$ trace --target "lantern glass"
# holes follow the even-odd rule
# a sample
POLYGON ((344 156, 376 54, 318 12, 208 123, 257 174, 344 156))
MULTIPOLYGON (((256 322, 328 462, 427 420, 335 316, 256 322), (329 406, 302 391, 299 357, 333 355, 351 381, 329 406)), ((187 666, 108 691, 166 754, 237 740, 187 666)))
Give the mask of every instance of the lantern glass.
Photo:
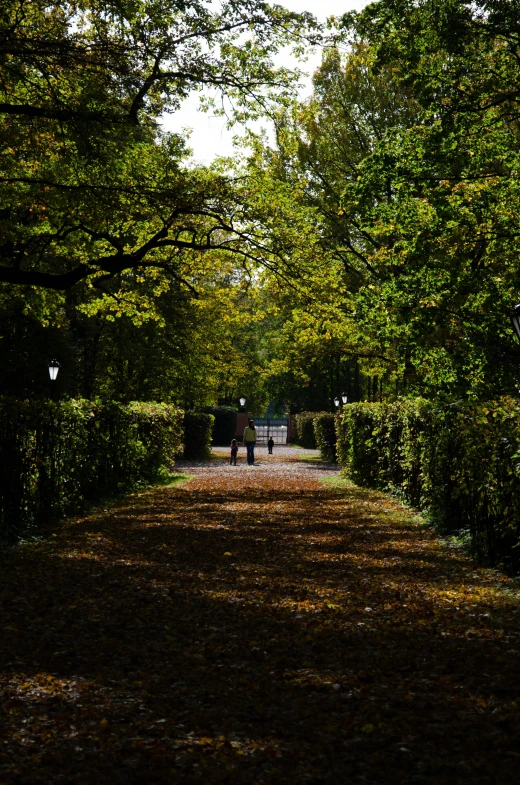
POLYGON ((348 400, 347 394, 342 392, 341 397, 343 404, 346 404, 348 400))
POLYGON ((245 397, 240 397, 239 400, 240 406, 243 407, 245 406, 246 401, 245 397))
POLYGON ((60 365, 58 361, 54 360, 52 360, 49 364, 48 366, 49 374, 51 381, 55 381, 57 377, 59 371, 60 365))
POLYGON ((518 339, 520 340, 520 304, 517 304, 511 312, 510 315, 512 325, 518 339))
POLYGON ((338 397, 337 396, 334 400, 334 403, 336 407, 338 407, 340 403, 340 401, 338 397))

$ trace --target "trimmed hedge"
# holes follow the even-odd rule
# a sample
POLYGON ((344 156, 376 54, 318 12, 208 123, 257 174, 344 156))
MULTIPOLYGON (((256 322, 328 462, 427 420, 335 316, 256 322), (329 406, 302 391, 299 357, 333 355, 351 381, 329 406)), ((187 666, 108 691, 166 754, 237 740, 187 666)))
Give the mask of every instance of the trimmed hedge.
POLYGON ((82 400, 72 400, 60 403, 45 401, 23 401, 0 397, 0 538, 19 537, 25 530, 45 519, 73 512, 84 504, 111 493, 131 488, 138 482, 156 479, 165 465, 172 464, 182 445, 182 411, 171 405, 151 403, 133 403, 124 406, 116 403, 103 404, 82 400))
POLYGON ((216 406, 214 407, 205 407, 201 410, 205 413, 213 415, 214 421, 212 436, 212 445, 228 446, 236 435, 237 423, 237 410, 231 406, 216 406))
POLYGON ((322 413, 315 415, 313 422, 316 446, 320 450, 321 458, 325 461, 335 463, 337 462, 335 415, 330 413, 322 413))
POLYGON ((321 413, 315 412, 305 412, 294 415, 294 422, 296 433, 296 441, 299 446, 306 449, 317 449, 316 441, 314 429, 314 418, 321 413))
POLYGON ((424 400, 404 401, 393 404, 348 404, 337 419, 338 455, 349 476, 359 484, 397 491, 409 503, 428 512, 431 519, 443 532, 469 536, 475 554, 484 564, 500 564, 511 572, 518 572, 520 564, 520 402, 510 397, 491 402, 476 404, 459 403, 442 407, 424 400))
POLYGON ((186 411, 184 415, 184 458, 189 459, 205 459, 209 457, 211 450, 212 433, 215 419, 213 415, 194 411, 186 411))

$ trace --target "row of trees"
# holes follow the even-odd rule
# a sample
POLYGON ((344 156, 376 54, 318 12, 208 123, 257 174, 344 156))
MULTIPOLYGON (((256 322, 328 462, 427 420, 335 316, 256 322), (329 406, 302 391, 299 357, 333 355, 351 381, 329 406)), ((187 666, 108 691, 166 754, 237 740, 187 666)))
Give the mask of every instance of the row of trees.
POLYGON ((284 322, 285 333, 305 365, 309 349, 360 359, 364 370, 384 382, 384 395, 405 391, 443 397, 485 397, 517 389, 519 356, 507 315, 519 298, 519 118, 518 3, 496 1, 471 3, 449 0, 439 2, 380 0, 358 15, 346 15, 339 24, 348 47, 345 54, 338 45, 329 49, 315 78, 312 99, 283 111, 279 117, 276 150, 258 150, 255 164, 283 193, 288 189, 319 227, 319 251, 315 262, 319 307, 311 310, 292 309, 284 322))
POLYGON ((190 166, 185 137, 162 132, 160 117, 175 110, 190 92, 209 86, 222 96, 227 113, 243 120, 269 111, 272 104, 287 102, 294 74, 273 67, 272 56, 283 44, 299 47, 312 30, 312 20, 254 0, 224 2, 215 12, 205 3, 170 0, 108 0, 100 3, 12 0, 0 9, 0 88, 2 205, 0 211, 0 364, 3 370, 1 392, 22 395, 45 394, 45 361, 57 354, 65 369, 58 379, 65 393, 119 398, 172 400, 186 406, 232 400, 239 392, 263 406, 259 363, 250 334, 246 289, 259 240, 244 222, 234 175, 218 164, 210 169, 190 166))
POLYGON ((0 115, 2 119, 2 208, 0 212, 0 363, 4 369, 3 392, 34 394, 41 390, 45 358, 60 353, 69 371, 61 377, 67 392, 88 396, 169 400, 185 406, 232 402, 242 393, 256 410, 273 400, 305 410, 330 410, 333 397, 344 390, 351 400, 388 398, 406 392, 432 396, 481 398, 517 388, 519 355, 506 316, 518 298, 519 266, 519 26, 517 1, 379 0, 359 15, 347 14, 322 30, 308 14, 297 15, 256 0, 224 2, 216 12, 204 4, 160 0, 54 3, 13 0, 0 10, 0 115), (209 85, 220 94, 231 121, 262 116, 275 124, 276 144, 249 133, 248 151, 207 168, 191 165, 185 138, 162 132, 160 116, 175 111, 188 92, 209 85), (294 74, 272 65, 272 54, 288 43, 301 51, 316 41, 326 44, 310 100, 294 100, 294 74))

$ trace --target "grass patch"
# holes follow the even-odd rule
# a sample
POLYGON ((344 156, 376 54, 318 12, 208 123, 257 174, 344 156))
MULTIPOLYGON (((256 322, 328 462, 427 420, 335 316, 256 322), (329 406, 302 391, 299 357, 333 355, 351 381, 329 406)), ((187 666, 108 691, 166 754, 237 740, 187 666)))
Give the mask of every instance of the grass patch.
POLYGON ((318 455, 319 456, 313 456, 301 454, 297 456, 299 460, 303 462, 318 463, 322 463, 326 462, 318 455))
MULTIPOLYGON (((173 487, 181 485, 192 479, 194 475, 176 472, 175 467, 169 468, 163 465, 155 476, 149 479, 137 481, 133 486, 115 493, 113 497, 108 497, 108 499, 112 498, 116 501, 122 497, 149 490, 158 487, 173 487)), ((106 501, 102 497, 101 502, 106 501)))
POLYGON ((172 472, 157 481, 141 485, 110 499, 106 499, 103 503, 97 504, 95 508, 91 508, 88 512, 93 513, 113 507, 117 508, 125 499, 130 497, 139 498, 152 494, 159 488, 172 489, 179 488, 188 483, 195 478, 195 474, 181 473, 174 473, 172 472))
POLYGON ((348 497, 353 509, 358 511, 362 517, 368 512, 371 517, 379 518, 382 524, 389 521, 400 522, 406 524, 412 523, 418 526, 426 526, 428 522, 422 513, 417 510, 406 505, 402 500, 391 493, 358 485, 342 474, 318 478, 320 482, 327 487, 335 490, 348 497))
POLYGON ((333 476, 327 476, 319 478, 320 482, 329 487, 335 488, 335 489, 348 491, 354 488, 359 488, 353 482, 346 478, 339 475, 335 475, 333 476))
POLYGON ((170 487, 179 487, 187 483, 193 479, 196 476, 192 474, 171 474, 169 478, 158 484, 165 486, 170 487))

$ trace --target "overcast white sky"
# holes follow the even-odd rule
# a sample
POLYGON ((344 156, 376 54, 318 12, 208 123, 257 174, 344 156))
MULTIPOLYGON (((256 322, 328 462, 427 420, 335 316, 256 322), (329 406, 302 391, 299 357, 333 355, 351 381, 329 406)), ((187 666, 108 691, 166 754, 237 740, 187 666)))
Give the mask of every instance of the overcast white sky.
MULTIPOLYGON (((237 128, 230 131, 225 128, 225 118, 198 111, 199 95, 195 93, 184 102, 179 112, 163 117, 163 128, 172 131, 180 131, 186 127, 191 129, 189 144, 193 150, 194 158, 199 163, 207 164, 219 155, 229 155, 233 153, 232 137, 240 130, 237 128)), ((339 16, 351 10, 360 10, 373 0, 276 0, 279 4, 295 12, 309 11, 322 21, 331 16, 339 16)), ((312 74, 321 62, 321 52, 317 51, 306 63, 298 63, 288 55, 282 55, 278 64, 299 68, 312 74)), ((310 78, 302 93, 302 97, 310 93, 310 78)))

